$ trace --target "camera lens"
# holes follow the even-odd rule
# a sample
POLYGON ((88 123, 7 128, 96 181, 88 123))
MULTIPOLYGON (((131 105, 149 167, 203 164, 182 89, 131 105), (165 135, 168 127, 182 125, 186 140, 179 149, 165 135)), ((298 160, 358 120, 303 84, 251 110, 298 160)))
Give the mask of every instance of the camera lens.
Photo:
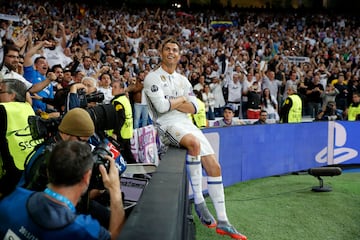
POLYGON ((94 123, 96 130, 107 130, 114 129, 117 122, 117 117, 115 109, 113 105, 111 104, 103 104, 88 108, 86 109, 91 117, 94 123))

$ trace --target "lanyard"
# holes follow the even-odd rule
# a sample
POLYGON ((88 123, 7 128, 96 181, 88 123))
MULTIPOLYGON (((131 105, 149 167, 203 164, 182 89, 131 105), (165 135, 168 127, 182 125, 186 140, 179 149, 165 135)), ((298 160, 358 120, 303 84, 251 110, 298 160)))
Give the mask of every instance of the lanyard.
POLYGON ((75 213, 76 212, 75 207, 71 202, 71 201, 62 195, 59 194, 48 188, 47 187, 44 191, 44 193, 61 202, 65 204, 66 204, 66 206, 70 208, 71 211, 75 213))

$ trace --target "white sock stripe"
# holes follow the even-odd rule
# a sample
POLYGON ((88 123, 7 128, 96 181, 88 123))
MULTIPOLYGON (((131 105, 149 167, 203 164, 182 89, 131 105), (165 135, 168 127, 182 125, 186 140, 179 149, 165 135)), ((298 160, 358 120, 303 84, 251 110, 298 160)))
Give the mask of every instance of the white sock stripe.
POLYGON ((207 181, 208 184, 212 184, 213 185, 218 184, 222 184, 222 181, 207 181))
POLYGON ((201 164, 200 156, 196 156, 188 155, 186 157, 186 164, 201 164))

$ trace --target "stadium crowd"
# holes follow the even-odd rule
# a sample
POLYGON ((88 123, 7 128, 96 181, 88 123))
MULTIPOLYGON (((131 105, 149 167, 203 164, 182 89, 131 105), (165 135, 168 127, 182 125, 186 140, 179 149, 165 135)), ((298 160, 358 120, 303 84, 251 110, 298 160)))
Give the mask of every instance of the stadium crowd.
MULTIPOLYGON (((229 11, 225 14, 208 11, 189 13, 182 12, 176 9, 144 9, 132 10, 125 7, 120 9, 94 8, 69 2, 64 3, 12 1, 2 6, 1 36, 4 44, 14 44, 21 49, 18 64, 18 72, 23 75, 23 60, 30 50, 33 60, 42 55, 45 59, 43 68, 47 71, 57 72, 57 80, 52 82, 55 91, 75 82, 81 82, 82 77, 86 76, 96 78, 98 90, 104 92, 107 103, 111 98, 111 82, 119 80, 125 83, 132 104, 146 105, 146 101, 141 96, 141 90, 134 90, 136 83, 141 82, 148 72, 156 68, 160 61, 159 49, 161 40, 170 36, 177 38, 182 46, 182 56, 177 70, 186 76, 197 91, 202 91, 208 118, 221 117, 223 107, 230 103, 237 109, 235 114, 241 118, 250 118, 257 117, 261 109, 266 109, 269 118, 278 120, 282 105, 287 96, 286 89, 292 85, 296 85, 298 94, 302 100, 302 115, 308 115, 315 118, 320 111, 325 109, 329 100, 336 102, 337 108, 343 112, 343 117, 347 120, 347 110, 352 100, 353 93, 359 90, 358 80, 360 73, 359 18, 347 15, 341 15, 306 13, 302 14, 229 11), (210 91, 205 91, 208 85, 210 91)), ((55 111, 48 104, 39 111, 55 111)), ((38 93, 41 97, 52 97, 53 94, 43 94, 44 90, 38 93)), ((139 117, 135 116, 135 127, 139 127, 139 117)))

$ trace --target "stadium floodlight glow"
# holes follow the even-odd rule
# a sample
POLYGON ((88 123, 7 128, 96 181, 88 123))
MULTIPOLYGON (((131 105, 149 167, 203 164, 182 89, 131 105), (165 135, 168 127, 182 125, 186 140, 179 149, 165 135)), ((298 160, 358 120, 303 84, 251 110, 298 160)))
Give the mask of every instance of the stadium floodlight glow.
POLYGON ((173 2, 172 7, 177 8, 181 8, 181 4, 179 3, 174 3, 173 2))

